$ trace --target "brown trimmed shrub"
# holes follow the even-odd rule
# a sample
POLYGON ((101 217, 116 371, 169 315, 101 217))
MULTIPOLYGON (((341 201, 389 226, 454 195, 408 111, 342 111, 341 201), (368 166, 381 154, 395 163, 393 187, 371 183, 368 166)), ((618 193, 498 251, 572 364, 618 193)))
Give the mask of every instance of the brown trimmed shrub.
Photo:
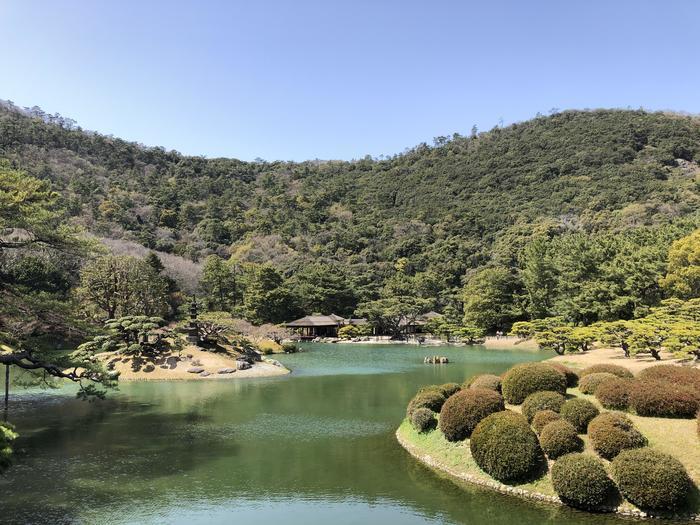
POLYGON ((484 388, 496 391, 500 393, 501 391, 501 379, 499 376, 491 374, 482 374, 471 377, 465 384, 465 388, 484 388))
POLYGON ((533 422, 532 421, 536 412, 543 410, 551 410, 558 413, 565 400, 564 396, 556 392, 548 391, 541 391, 529 395, 523 402, 520 410, 529 422, 533 422))
POLYGON ((557 460, 552 467, 551 474, 553 488, 561 500, 566 504, 573 507, 586 510, 596 510, 605 505, 616 493, 615 485, 608 476, 602 462, 590 455, 582 453, 573 453, 564 456, 557 460))
POLYGON ((489 415, 479 423, 472 434, 470 441, 470 450, 475 461, 482 470, 499 481, 509 483, 533 478, 542 466, 543 454, 536 436, 522 415, 509 411, 503 411, 489 415))
POLYGON ((435 429, 437 426, 437 420, 434 412, 427 408, 417 408, 412 412, 410 419, 411 424, 419 433, 428 432, 435 429))
POLYGON ((595 396, 602 406, 609 409, 622 410, 626 410, 629 406, 629 396, 635 380, 616 377, 602 382, 595 390, 595 396))
POLYGON ((500 394, 492 390, 480 388, 471 388, 459 392, 448 399, 443 406, 440 414, 439 427, 448 441, 459 441, 468 438, 481 420, 491 414, 505 409, 503 399, 500 394))
POLYGON ((535 392, 544 391, 551 391, 558 392, 562 394, 566 393, 566 380, 564 375, 545 363, 523 363, 515 366, 506 372, 502 381, 502 391, 505 401, 512 404, 521 404, 527 396, 535 392))
POLYGON ((667 382, 644 380, 638 380, 631 389, 629 400, 630 407, 640 416, 659 417, 693 418, 700 407, 700 400, 697 393, 692 386, 667 382))
POLYGON ((607 372, 600 372, 586 375, 581 378, 579 382, 579 389, 582 393, 587 394, 594 394, 598 386, 605 381, 614 378, 619 378, 615 375, 607 372))
POLYGON ((634 426, 631 420, 625 415, 620 413, 604 412, 594 418, 588 425, 588 432, 589 438, 594 449, 600 456, 606 459, 611 460, 623 450, 643 447, 648 444, 646 437, 641 434, 634 426))
POLYGON ((407 417, 410 419, 414 410, 418 408, 427 408, 434 412, 439 412, 445 401, 444 395, 438 389, 422 389, 410 401, 407 408, 407 417))
POLYGON ((638 379, 645 380, 663 382, 688 386, 693 387, 700 396, 700 369, 682 366, 666 364, 667 365, 656 365, 642 370, 638 375, 638 379))
POLYGON ((461 385, 454 383, 446 383, 439 386, 438 388, 446 398, 448 398, 461 390, 461 385))
POLYGON ((577 372, 566 366, 559 363, 546 363, 550 366, 561 373, 565 376, 568 388, 573 388, 577 386, 579 381, 579 377, 577 372))
POLYGON ((580 379, 587 375, 595 373, 610 373, 619 377, 626 378, 633 378, 633 373, 626 368, 618 365, 610 364, 598 364, 587 367, 578 374, 580 379))
POLYGON ((557 412, 550 410, 543 410, 536 413, 532 421, 532 426, 538 435, 546 425, 554 421, 561 420, 561 415, 557 412))
POLYGON ((583 450, 584 444, 573 425, 566 420, 560 419, 560 420, 551 422, 544 427, 541 432, 539 438, 540 444, 542 449, 549 459, 555 459, 568 453, 579 452, 583 450))
POLYGON ((600 413, 598 408, 588 400, 580 398, 574 398, 566 401, 561 407, 560 412, 562 418, 570 422, 576 429, 580 433, 585 433, 589 422, 600 413))
POLYGON ((675 458, 667 454, 648 448, 643 448, 622 451, 612 462, 611 471, 622 495, 635 505, 642 509, 659 510, 672 510, 680 506, 686 499, 691 488, 691 482, 682 464, 675 458))

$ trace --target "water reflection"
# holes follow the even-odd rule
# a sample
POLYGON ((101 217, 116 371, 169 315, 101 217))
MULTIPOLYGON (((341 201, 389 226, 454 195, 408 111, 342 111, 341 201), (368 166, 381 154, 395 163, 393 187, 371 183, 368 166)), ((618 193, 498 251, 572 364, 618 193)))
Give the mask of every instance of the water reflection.
POLYGON ((292 376, 259 380, 143 383, 126 384, 104 402, 84 403, 65 396, 28 396, 22 401, 14 419, 23 432, 18 463, 0 483, 3 523, 232 523, 331 523, 540 523, 618 523, 618 517, 594 516, 530 503, 469 486, 461 488, 420 465, 396 444, 393 434, 404 413, 406 403, 420 385, 461 380, 476 372, 500 372, 519 361, 539 359, 543 356, 526 352, 441 349, 453 362, 446 366, 423 366, 423 351, 404 347, 364 347, 331 345, 283 358, 294 370, 292 376), (36 509, 37 495, 41 495, 42 506, 36 509))

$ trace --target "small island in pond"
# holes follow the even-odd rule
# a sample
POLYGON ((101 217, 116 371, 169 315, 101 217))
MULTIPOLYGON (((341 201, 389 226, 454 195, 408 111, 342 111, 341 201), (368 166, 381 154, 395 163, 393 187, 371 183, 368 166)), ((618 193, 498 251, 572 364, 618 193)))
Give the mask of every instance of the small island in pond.
POLYGON ((622 366, 611 364, 596 365, 577 371, 554 361, 516 365, 501 376, 485 374, 475 376, 460 384, 426 386, 413 397, 407 408, 407 417, 396 432, 399 443, 418 460, 457 479, 518 496, 572 507, 593 512, 613 512, 639 517, 656 517, 700 520, 700 368, 667 364, 646 366, 635 375, 622 366))

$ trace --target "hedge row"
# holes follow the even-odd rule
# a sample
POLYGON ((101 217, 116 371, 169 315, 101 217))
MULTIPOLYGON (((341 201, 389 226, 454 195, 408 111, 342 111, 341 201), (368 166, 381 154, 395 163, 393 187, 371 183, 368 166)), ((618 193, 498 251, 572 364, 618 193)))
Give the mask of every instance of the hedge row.
POLYGON ((630 407, 640 416, 655 417, 668 417, 693 418, 700 407, 700 397, 693 386, 684 384, 650 380, 637 380, 630 389, 629 398, 630 407))

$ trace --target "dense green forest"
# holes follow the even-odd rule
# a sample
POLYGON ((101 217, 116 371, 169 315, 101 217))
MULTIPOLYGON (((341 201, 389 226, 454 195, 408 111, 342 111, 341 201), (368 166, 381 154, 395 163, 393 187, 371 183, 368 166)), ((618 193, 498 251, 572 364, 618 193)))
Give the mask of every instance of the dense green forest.
MULTIPOLYGON (((690 116, 627 110, 567 111, 468 136, 439 137, 394 156, 347 161, 268 162, 192 157, 83 130, 70 119, 4 103, 0 109, 0 158, 4 175, 47 183, 41 191, 52 192, 52 225, 93 236, 79 251, 62 252, 61 258, 35 245, 0 250, 0 275, 5 293, 14 292, 5 307, 47 314, 31 330, 40 332, 53 311, 56 323, 71 318, 88 333, 90 319, 137 313, 113 304, 101 310, 85 282, 100 283, 100 271, 117 266, 134 289, 129 301, 139 296, 145 313, 174 317, 189 293, 203 294, 211 310, 227 310, 256 323, 279 322, 314 311, 381 316, 381 311, 442 311, 452 320, 491 330, 508 328, 515 321, 558 315, 575 324, 640 317, 673 293, 662 287, 672 242, 691 233, 700 223, 700 120, 690 116), (94 261, 100 243, 118 255, 137 255, 140 262, 94 261), (157 299, 142 297, 144 289, 156 289, 157 299)), ((22 227, 6 217, 3 228, 22 227)))

